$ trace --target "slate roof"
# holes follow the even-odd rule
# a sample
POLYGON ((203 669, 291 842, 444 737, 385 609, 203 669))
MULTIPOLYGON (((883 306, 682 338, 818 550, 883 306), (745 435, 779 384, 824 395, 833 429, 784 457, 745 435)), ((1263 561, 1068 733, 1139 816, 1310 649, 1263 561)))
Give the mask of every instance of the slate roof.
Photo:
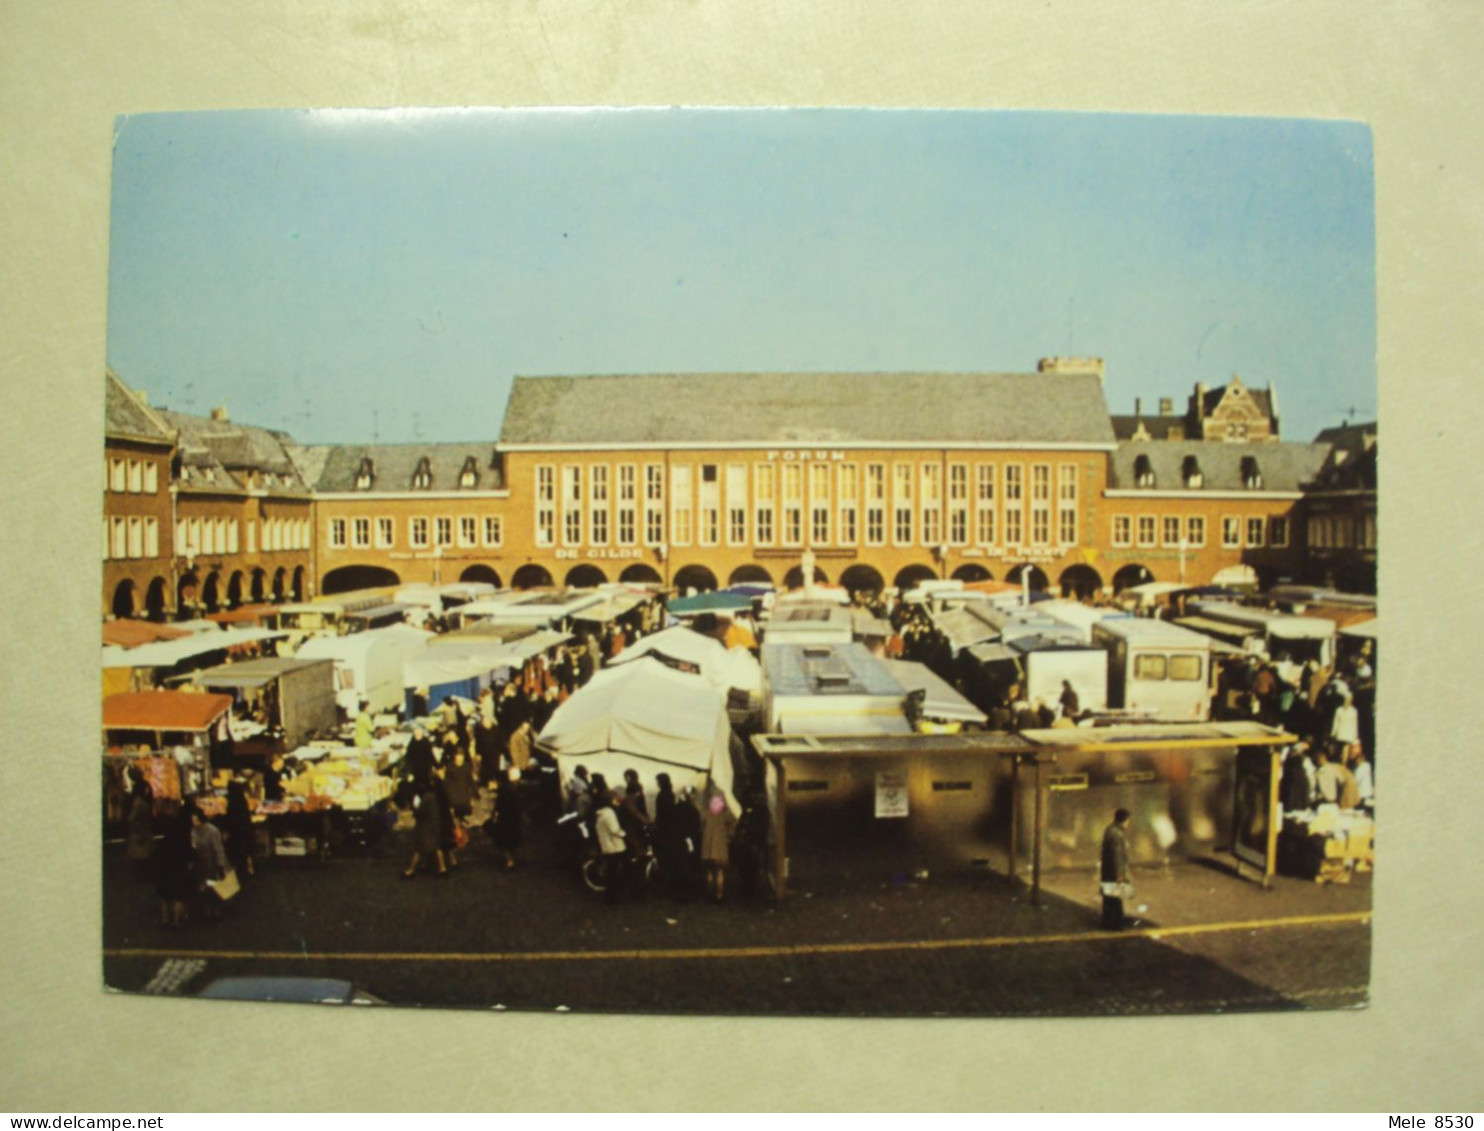
POLYGON ((111 437, 137 439, 164 444, 172 444, 175 438, 169 425, 158 412, 152 409, 112 371, 105 372, 105 435, 111 437))
POLYGON ((501 444, 596 444, 755 443, 761 445, 852 443, 924 443, 943 447, 959 442, 1112 444, 1114 438, 1101 381, 1092 373, 989 374, 985 373, 749 373, 516 377, 502 427, 501 444))
POLYGON ((1242 469, 1243 457, 1255 458, 1262 478, 1261 491, 1295 492, 1312 480, 1325 463, 1331 449, 1329 444, 1267 441, 1244 443, 1212 441, 1152 441, 1121 444, 1110 460, 1110 489, 1136 489, 1135 464, 1140 457, 1147 458, 1154 477, 1153 491, 1186 490, 1183 472, 1185 457, 1195 456, 1204 479, 1201 488, 1190 488, 1190 493, 1245 490, 1242 469))
POLYGON ((301 466, 315 473, 311 483, 317 492, 348 492, 357 490, 356 482, 364 459, 371 459, 374 476, 370 492, 405 492, 413 489, 413 480, 420 461, 426 457, 431 475, 430 491, 459 490, 461 476, 467 460, 472 456, 478 476, 474 490, 503 489, 503 466, 495 457, 494 445, 487 442, 459 443, 361 444, 326 445, 300 450, 295 454, 301 466))
POLYGON ((256 485, 270 494, 300 496, 308 494, 308 487, 289 455, 288 446, 292 441, 285 433, 236 422, 161 410, 160 415, 178 431, 182 473, 180 488, 187 491, 242 491, 248 489, 248 471, 263 476, 256 485))

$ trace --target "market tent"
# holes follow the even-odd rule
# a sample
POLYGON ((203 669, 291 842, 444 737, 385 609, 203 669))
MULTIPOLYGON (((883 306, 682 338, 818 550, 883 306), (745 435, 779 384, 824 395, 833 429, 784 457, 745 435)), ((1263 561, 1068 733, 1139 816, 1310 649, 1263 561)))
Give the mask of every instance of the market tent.
POLYGON ((886 667, 907 692, 925 691, 922 707, 924 716, 939 720, 968 722, 983 725, 987 724, 987 716, 923 664, 909 661, 885 660, 886 667))
POLYGON ((669 773, 677 790, 687 787, 703 789, 708 778, 723 792, 732 811, 740 815, 740 807, 732 796, 731 733, 724 694, 699 675, 682 672, 657 663, 628 664, 603 669, 558 708, 538 738, 539 745, 556 756, 564 782, 580 763, 590 771, 601 773, 610 784, 622 782, 624 769, 637 769, 648 786, 657 772, 669 773))
POLYGON ((515 640, 507 641, 503 647, 503 654, 508 657, 512 666, 521 667, 527 660, 542 654, 571 639, 570 635, 556 630, 542 630, 515 640))
POLYGON ((1371 640, 1378 640, 1379 634, 1379 618, 1373 618, 1363 622, 1352 624, 1340 629, 1340 635, 1371 640))
POLYGON ((104 730, 132 730, 190 732, 207 732, 221 715, 231 708, 233 700, 229 695, 159 690, 153 691, 117 693, 103 699, 102 724, 104 730))
POLYGON ((213 624, 211 631, 193 632, 178 639, 164 640, 130 649, 107 647, 103 649, 103 667, 170 667, 194 657, 252 642, 283 637, 287 633, 257 628, 240 628, 220 629, 213 624))
POLYGON ((1251 636, 1259 634, 1259 630, 1251 627, 1225 623, 1198 616, 1188 616, 1175 619, 1175 624, 1207 635, 1221 638, 1239 644, 1251 636))
POLYGON ((207 614, 205 620, 219 624, 262 623, 277 615, 278 607, 267 602, 242 606, 236 609, 207 614))
POLYGON ((1001 642, 990 642, 973 646, 967 649, 968 654, 980 663, 986 665, 1004 662, 1013 662, 1018 664, 1020 660, 1020 654, 1001 642))
POLYGON ((620 666, 640 657, 652 654, 695 665, 710 683, 723 690, 734 688, 753 694, 762 694, 762 674, 760 664, 752 654, 742 649, 728 649, 717 640, 682 625, 677 625, 641 639, 608 662, 610 667, 620 666))
POLYGON ((584 608, 573 614, 573 619, 579 621, 606 624, 631 611, 649 599, 646 595, 622 594, 615 594, 608 597, 600 603, 584 608))
POLYGON ((154 642, 177 639, 190 635, 189 631, 154 622, 129 619, 117 619, 103 623, 102 640, 104 644, 127 649, 154 642))
POLYGON ((693 616, 704 612, 723 613, 752 607, 751 597, 737 593, 721 591, 698 594, 692 597, 674 598, 666 603, 667 611, 674 616, 693 616))
POLYGON ((851 600, 849 592, 842 587, 817 583, 809 587, 799 587, 777 595, 775 603, 787 604, 800 601, 809 602, 818 602, 842 605, 849 605, 851 600))

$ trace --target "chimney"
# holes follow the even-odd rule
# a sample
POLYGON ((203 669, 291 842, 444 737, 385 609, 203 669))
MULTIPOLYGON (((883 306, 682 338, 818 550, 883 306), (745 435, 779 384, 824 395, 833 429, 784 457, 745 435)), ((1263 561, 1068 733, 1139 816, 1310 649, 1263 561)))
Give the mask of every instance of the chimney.
POLYGON ((1197 419, 1204 419, 1204 402, 1207 391, 1207 387, 1204 382, 1196 382, 1195 389, 1196 415, 1197 419))
POLYGON ((1141 398, 1135 397, 1135 416, 1142 416, 1142 405, 1141 398))
POLYGON ((210 416, 211 420, 217 422, 229 422, 228 412, 226 406, 218 406, 211 409, 210 416))
POLYGON ((1159 411, 1160 415, 1165 416, 1172 415, 1174 410, 1174 403, 1172 398, 1160 398, 1159 403, 1159 411))
POLYGON ((1037 370, 1040 374, 1095 374, 1101 384, 1104 379, 1105 359, 1093 357, 1046 357, 1039 360, 1037 370))

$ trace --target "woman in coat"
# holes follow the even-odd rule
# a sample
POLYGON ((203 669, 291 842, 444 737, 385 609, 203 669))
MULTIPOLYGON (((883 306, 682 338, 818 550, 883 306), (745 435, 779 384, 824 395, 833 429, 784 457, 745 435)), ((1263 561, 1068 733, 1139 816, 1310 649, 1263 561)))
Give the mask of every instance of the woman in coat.
POLYGON ((415 879, 420 862, 424 856, 431 856, 436 863, 438 876, 445 877, 449 874, 442 852, 442 821, 438 794, 430 783, 416 788, 413 802, 415 825, 415 848, 410 862, 402 877, 408 880, 415 879))
POLYGON ((504 859, 503 868, 508 871, 517 865, 516 855, 523 842, 524 807, 520 787, 521 774, 517 768, 511 766, 506 779, 499 787, 495 801, 495 841, 504 859))
POLYGON ((715 901, 720 902, 724 897, 725 874, 730 858, 730 843, 736 820, 727 805, 723 794, 714 788, 701 815, 701 856, 706 868, 707 884, 715 901))
POLYGON ((156 865, 157 889, 160 901, 161 925, 168 929, 180 928, 186 919, 187 905, 193 895, 193 872, 192 819, 188 808, 182 808, 167 822, 163 836, 156 847, 156 865))
POLYGON ((190 814, 194 888, 205 919, 215 920, 220 917, 220 900, 210 889, 210 885, 225 878, 230 867, 221 831, 206 818, 199 808, 192 806, 188 810, 190 814))
POLYGON ((234 779, 229 783, 225 819, 225 840, 227 855, 232 867, 242 876, 254 875, 253 849, 254 835, 251 813, 247 800, 245 785, 241 780, 234 779))
POLYGON ((153 794, 149 786, 142 776, 135 775, 131 789, 126 845, 127 855, 134 865, 136 875, 143 877, 148 872, 148 866, 154 850, 153 794))

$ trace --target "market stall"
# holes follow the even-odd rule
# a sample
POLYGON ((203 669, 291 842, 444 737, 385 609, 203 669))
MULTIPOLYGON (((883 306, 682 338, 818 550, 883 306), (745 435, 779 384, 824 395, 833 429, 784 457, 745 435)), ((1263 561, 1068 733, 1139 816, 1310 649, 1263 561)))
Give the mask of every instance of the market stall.
POLYGON ((213 738, 221 728, 233 702, 230 696, 176 691, 156 690, 111 694, 104 699, 102 717, 105 776, 105 812, 112 820, 121 817, 127 788, 123 779, 126 767, 139 774, 149 784, 157 802, 177 802, 207 788, 211 779, 213 738))
POLYGON ((731 732, 724 694, 698 673, 683 672, 658 663, 641 662, 603 669, 560 706, 538 737, 538 746, 555 757, 564 783, 580 763, 612 784, 622 783, 624 769, 637 769, 653 803, 656 773, 669 772, 677 792, 687 787, 703 790, 709 781, 721 789, 734 813, 740 816, 740 807, 732 794, 731 732))
MULTIPOLYGON (((337 726, 333 660, 266 657, 218 666, 194 674, 193 683, 209 690, 229 692, 248 716, 257 716, 266 736, 278 736, 287 748, 299 746, 317 733, 330 734, 337 726)), ((238 749, 236 753, 264 756, 271 752, 271 742, 260 737, 246 749, 238 749)))

